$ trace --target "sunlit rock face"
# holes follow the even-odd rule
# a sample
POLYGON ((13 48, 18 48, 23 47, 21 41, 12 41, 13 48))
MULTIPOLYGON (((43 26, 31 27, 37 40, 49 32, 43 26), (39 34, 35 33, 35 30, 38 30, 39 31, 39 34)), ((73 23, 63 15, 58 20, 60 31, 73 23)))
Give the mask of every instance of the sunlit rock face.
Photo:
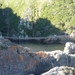
POLYGON ((74 31, 69 35, 71 37, 69 38, 75 39, 75 31, 74 31))
POLYGON ((64 52, 68 54, 75 54, 75 44, 71 42, 67 42, 64 49, 64 52))
POLYGON ((60 67, 56 67, 52 69, 45 73, 41 74, 42 75, 75 75, 75 68, 66 66, 62 66, 60 67))
POLYGON ((71 42, 67 42, 65 46, 64 51, 60 51, 60 50, 49 52, 44 52, 50 56, 52 56, 54 59, 55 57, 55 59, 57 63, 58 64, 55 63, 53 63, 54 65, 56 64, 56 66, 57 67, 52 68, 47 72, 46 72, 41 75, 75 75, 75 44, 71 42))

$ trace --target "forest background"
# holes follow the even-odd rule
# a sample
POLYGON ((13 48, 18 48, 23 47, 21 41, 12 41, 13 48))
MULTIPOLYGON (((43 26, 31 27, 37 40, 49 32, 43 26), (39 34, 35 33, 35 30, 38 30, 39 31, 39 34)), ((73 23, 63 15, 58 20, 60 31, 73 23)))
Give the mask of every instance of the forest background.
POLYGON ((57 35, 69 34, 75 30, 75 0, 0 0, 0 33, 1 31, 4 36, 5 36, 9 35, 7 36, 16 36, 25 37, 27 35, 31 37, 40 37, 52 35, 56 34, 57 35))

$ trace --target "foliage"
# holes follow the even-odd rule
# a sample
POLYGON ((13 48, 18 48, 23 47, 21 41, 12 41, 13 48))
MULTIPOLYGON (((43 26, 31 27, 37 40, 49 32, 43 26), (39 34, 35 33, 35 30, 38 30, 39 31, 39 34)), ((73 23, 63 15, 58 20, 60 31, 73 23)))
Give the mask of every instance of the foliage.
POLYGON ((0 31, 4 33, 6 33, 10 35, 20 35, 21 30, 19 29, 18 29, 21 18, 22 19, 28 18, 29 26, 33 28, 30 29, 27 27, 28 25, 27 23, 25 27, 22 26, 21 29, 25 30, 24 31, 23 35, 25 36, 25 34, 29 35, 30 36, 47 36, 51 34, 60 34, 65 33, 70 34, 73 30, 73 29, 75 26, 75 0, 42 0, 44 1, 38 0, 11 0, 13 1, 9 0, 0 0, 0 18, 1 16, 0 21, 0 31), (5 16, 4 18, 3 13, 3 11, 5 16), (6 21, 7 19, 7 23, 6 21))

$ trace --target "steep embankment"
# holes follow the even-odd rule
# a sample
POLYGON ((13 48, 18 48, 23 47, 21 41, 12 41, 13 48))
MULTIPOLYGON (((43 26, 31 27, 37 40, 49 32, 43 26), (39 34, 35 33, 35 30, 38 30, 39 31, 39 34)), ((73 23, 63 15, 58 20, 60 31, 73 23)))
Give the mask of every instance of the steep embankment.
POLYGON ((75 16, 74 12, 75 14, 75 0, 68 0, 70 1, 62 0, 42 0, 44 1, 38 0, 12 0, 13 1, 7 0, 0 0, 0 15, 2 14, 1 18, 0 19, 0 31, 1 31, 5 34, 7 34, 11 36, 11 35, 15 36, 19 36, 20 35, 21 37, 26 35, 33 36, 47 36, 51 34, 61 34, 68 33, 68 34, 72 32, 75 28, 75 22, 74 20, 75 16))

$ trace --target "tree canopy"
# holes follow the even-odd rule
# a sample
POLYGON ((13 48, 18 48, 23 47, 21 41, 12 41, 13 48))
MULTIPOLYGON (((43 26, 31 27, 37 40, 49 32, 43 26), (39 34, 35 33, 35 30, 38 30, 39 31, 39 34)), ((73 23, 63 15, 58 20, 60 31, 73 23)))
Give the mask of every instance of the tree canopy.
POLYGON ((47 36, 51 34, 59 34, 57 35, 65 33, 66 34, 70 34, 75 28, 75 19, 74 21, 75 17, 75 0, 42 0, 44 1, 38 0, 0 0, 0 18, 1 16, 0 21, 0 31, 4 33, 11 34, 11 35, 13 34, 17 35, 22 34, 25 36, 26 34, 30 36, 47 36), (20 29, 17 28, 21 27, 20 28, 20 29), (22 23, 21 21, 22 19, 22 23), (21 26, 20 24, 21 22, 21 26))

